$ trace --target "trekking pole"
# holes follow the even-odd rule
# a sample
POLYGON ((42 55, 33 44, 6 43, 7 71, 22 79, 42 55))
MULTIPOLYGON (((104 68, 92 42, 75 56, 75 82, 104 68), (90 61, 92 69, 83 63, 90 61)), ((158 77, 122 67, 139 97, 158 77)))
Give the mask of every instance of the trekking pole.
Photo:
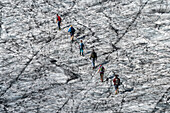
POLYGON ((96 69, 98 70, 94 73, 97 74, 99 70, 100 69, 96 69))

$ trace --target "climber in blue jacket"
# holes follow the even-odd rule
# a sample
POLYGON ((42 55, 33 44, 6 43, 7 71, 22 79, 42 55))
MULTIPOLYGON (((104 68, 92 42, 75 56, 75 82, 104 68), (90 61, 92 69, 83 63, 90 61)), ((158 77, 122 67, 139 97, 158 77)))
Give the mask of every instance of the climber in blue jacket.
POLYGON ((71 38, 72 43, 73 42, 75 30, 72 25, 71 25, 68 31, 69 33, 70 31, 71 38))

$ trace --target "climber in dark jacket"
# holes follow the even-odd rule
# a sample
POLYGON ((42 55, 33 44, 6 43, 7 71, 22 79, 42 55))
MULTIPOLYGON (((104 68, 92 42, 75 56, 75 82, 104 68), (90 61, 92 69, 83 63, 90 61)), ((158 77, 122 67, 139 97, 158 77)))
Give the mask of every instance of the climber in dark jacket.
POLYGON ((90 58, 92 61, 93 70, 95 67, 95 61, 97 61, 97 55, 95 51, 94 52, 94 48, 91 53, 90 58))

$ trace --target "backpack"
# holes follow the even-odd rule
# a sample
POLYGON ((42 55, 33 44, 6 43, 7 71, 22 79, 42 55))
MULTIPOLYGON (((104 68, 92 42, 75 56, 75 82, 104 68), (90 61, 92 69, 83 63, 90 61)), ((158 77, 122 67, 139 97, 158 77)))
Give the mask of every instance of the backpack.
POLYGON ((91 57, 94 58, 96 57, 96 53, 94 52, 92 52, 91 57))
POLYGON ((59 16, 57 16, 57 20, 60 21, 61 21, 61 17, 59 16))
POLYGON ((120 79, 119 78, 115 78, 115 85, 120 85, 120 79))
POLYGON ((82 43, 80 43, 80 49, 83 49, 84 48, 84 44, 82 43))
POLYGON ((75 31, 75 30, 72 26, 71 28, 71 32, 74 33, 75 31))
POLYGON ((100 68, 100 73, 103 73, 104 71, 104 67, 102 65, 100 68))

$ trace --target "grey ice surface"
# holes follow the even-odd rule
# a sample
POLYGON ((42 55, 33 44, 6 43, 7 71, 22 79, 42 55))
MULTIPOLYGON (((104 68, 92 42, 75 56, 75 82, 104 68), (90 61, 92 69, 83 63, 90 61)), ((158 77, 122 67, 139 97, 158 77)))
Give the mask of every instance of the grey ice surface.
POLYGON ((170 0, 0 0, 0 90, 0 113, 89 113, 112 113, 116 112, 131 113, 170 113, 170 0), (89 57, 92 47, 96 50, 98 57, 96 65, 104 64, 106 70, 104 78, 111 76, 113 71, 120 75, 121 83, 119 95, 114 95, 114 87, 111 82, 107 82, 101 83, 97 69, 92 70, 91 64, 89 57), (74 43, 70 43, 70 36, 67 31, 71 24, 76 30, 74 43), (78 44, 82 38, 85 45, 85 56, 79 56, 78 44), (56 16, 57 12, 62 17, 61 31, 58 30, 56 22, 56 16))

